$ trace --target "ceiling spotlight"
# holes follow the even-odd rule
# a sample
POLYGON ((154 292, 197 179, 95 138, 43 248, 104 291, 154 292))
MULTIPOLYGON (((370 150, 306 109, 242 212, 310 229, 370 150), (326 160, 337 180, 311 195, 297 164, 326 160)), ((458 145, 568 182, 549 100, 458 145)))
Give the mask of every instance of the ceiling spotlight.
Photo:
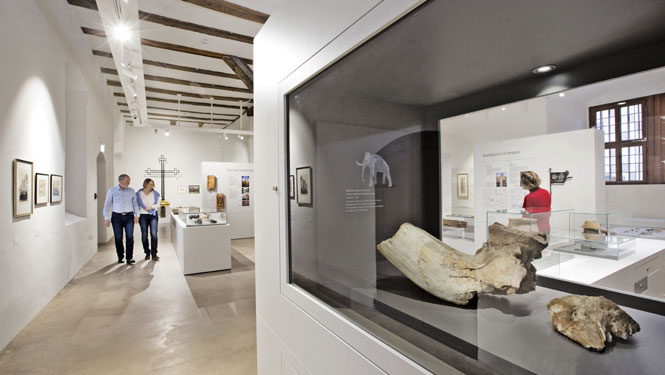
POLYGON ((129 39, 131 34, 130 29, 124 24, 122 23, 118 23, 120 24, 116 25, 113 31, 113 36, 120 41, 124 43, 125 42, 129 39))
POLYGON ((565 93, 564 92, 560 92, 562 93, 559 93, 559 97, 565 97, 565 93))
POLYGON ((166 130, 164 134, 168 137, 170 135, 170 131, 168 130, 166 130))
POLYGON ((227 140, 229 139, 226 133, 224 133, 224 139, 227 140))
POLYGON ((240 140, 244 140, 244 136, 239 134, 238 137, 240 140))
POLYGON ((504 107, 501 107, 502 112, 503 111, 507 110, 506 109, 505 105, 504 107))
POLYGON ((550 72, 556 69, 556 66, 551 64, 547 64, 549 65, 545 65, 537 67, 532 70, 532 73, 537 74, 541 74, 550 72))

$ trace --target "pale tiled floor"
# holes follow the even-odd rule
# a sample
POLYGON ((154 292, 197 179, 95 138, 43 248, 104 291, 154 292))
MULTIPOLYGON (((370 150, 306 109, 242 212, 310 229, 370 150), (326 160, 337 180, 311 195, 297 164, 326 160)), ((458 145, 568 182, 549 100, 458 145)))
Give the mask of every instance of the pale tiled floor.
MULTIPOLYGON (((233 270, 183 277, 174 252, 169 242, 163 239, 160 244, 160 262, 144 261, 140 243, 135 244, 135 265, 118 264, 112 243, 102 246, 99 253, 77 275, 0 354, 0 374, 65 374, 69 375, 86 374, 104 375, 163 374, 256 374, 256 344, 253 239, 233 241, 233 270)), ((167 239, 169 234, 160 232, 160 238, 167 239)))

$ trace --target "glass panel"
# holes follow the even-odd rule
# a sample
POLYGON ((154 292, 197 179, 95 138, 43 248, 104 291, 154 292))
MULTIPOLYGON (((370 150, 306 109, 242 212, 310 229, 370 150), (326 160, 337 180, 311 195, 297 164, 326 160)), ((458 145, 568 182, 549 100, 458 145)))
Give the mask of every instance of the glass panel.
POLYGON ((607 142, 616 142, 616 136, 615 109, 609 109, 596 112, 596 127, 604 131, 604 140, 607 144, 607 142))
POLYGON ((631 146, 629 147, 622 147, 621 151, 622 167, 622 181, 643 181, 643 146, 631 146))
POLYGON ((609 149, 605 149, 605 181, 616 181, 616 149, 611 148, 609 149))
POLYGON ((642 104, 635 104, 637 105, 624 106, 620 108, 621 130, 621 139, 625 141, 628 140, 643 139, 642 130, 642 104))

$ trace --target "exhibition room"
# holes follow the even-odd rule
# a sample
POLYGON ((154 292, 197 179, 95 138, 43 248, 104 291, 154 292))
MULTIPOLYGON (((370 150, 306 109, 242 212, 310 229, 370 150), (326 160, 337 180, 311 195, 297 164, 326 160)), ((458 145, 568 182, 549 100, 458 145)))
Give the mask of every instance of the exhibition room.
POLYGON ((665 340, 665 25, 663 0, 504 1, 462 0, 26 0, 0 3, 3 56, 1 99, 5 210, 0 255, 0 374, 663 374, 665 340))

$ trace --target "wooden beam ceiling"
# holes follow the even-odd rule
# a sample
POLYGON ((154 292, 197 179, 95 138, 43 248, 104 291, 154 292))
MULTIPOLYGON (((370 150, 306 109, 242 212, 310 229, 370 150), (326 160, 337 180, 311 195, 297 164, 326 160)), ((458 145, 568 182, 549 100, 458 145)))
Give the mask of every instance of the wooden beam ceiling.
MULTIPOLYGON (((153 106, 147 106, 148 109, 165 110, 178 112, 178 109, 174 108, 161 107, 153 106)), ((209 112, 196 111, 186 110, 180 109, 180 112, 184 113, 197 114, 209 115, 211 113, 209 112)), ((237 118, 237 115, 222 113, 213 113, 213 116, 225 116, 230 117, 237 118)), ((128 107, 128 103, 118 102, 116 104, 123 107, 128 107)))
MULTIPOLYGON (((171 18, 139 10, 139 19, 148 22, 155 23, 170 27, 196 32, 226 39, 237 41, 250 44, 253 44, 253 37, 219 29, 171 18)), ((72 5, 88 9, 98 11, 97 3, 93 0, 67 0, 70 5, 72 5)))
MULTIPOLYGON (((162 82, 167 83, 182 85, 192 87, 197 87, 237 92, 251 93, 251 90, 243 88, 205 83, 191 81, 168 77, 159 76, 144 74, 144 78, 145 80, 162 82)), ((117 69, 106 68, 102 67, 101 69, 102 73, 109 74, 118 75, 117 69)))
POLYGON ((209 9, 222 13, 247 20, 263 24, 267 21, 270 15, 248 8, 223 0, 182 0, 185 2, 209 9))
MULTIPOLYGON (((219 59, 221 60, 225 57, 231 57, 231 55, 205 50, 170 43, 157 41, 144 38, 140 38, 141 44, 144 46, 148 46, 163 49, 179 52, 195 55, 219 59)), ((81 27, 84 34, 97 36, 106 38, 106 34, 104 31, 85 27, 81 27)), ((253 65, 253 61, 250 59, 237 57, 242 61, 249 65, 253 65)))
MULTIPOLYGON (((150 87, 146 86, 145 89, 146 92, 150 92, 178 96, 176 95, 180 94, 185 97, 208 99, 213 98, 213 100, 224 101, 251 101, 251 99, 245 98, 231 97, 199 94, 158 88, 150 87)), ((121 82, 114 80, 107 80, 107 85, 114 87, 122 87, 121 82)))
POLYGON ((247 87, 251 91, 253 91, 253 73, 250 67, 238 58, 234 56, 224 57, 223 59, 226 64, 231 68, 247 87))
MULTIPOLYGON (((182 66, 163 62, 159 62, 150 60, 143 59, 143 65, 150 65, 168 69, 188 72, 225 78, 236 79, 240 79, 237 75, 233 74, 191 67, 182 66)), ((113 58, 112 54, 107 52, 97 50, 93 50, 93 55, 102 57, 113 58)))
MULTIPOLYGON (((173 103, 177 104, 179 100, 172 99, 168 99, 156 97, 146 97, 146 101, 153 101, 169 103, 173 103)), ((209 101, 208 103, 202 102, 190 101, 180 100, 180 104, 184 105, 188 105, 210 107, 211 105, 209 101)), ((232 105, 213 103, 213 107, 222 108, 228 108, 237 110, 241 107, 232 105)), ((113 92, 114 97, 124 97, 124 93, 113 92)))

